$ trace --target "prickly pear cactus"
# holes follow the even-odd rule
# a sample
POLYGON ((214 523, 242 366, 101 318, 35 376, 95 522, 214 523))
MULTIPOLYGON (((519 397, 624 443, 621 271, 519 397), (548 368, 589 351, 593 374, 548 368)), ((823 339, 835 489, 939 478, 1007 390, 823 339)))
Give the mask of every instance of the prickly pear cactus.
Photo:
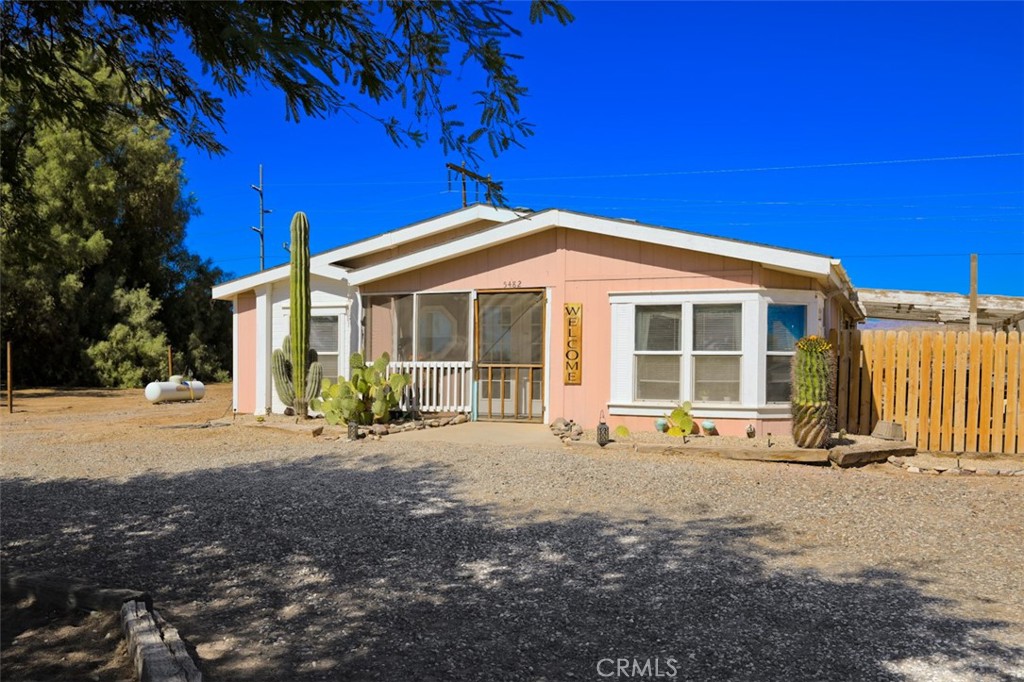
POLYGON ((834 393, 835 363, 832 346, 826 339, 814 335, 798 340, 792 367, 791 405, 793 438, 796 445, 802 448, 823 448, 830 435, 835 417, 834 393))

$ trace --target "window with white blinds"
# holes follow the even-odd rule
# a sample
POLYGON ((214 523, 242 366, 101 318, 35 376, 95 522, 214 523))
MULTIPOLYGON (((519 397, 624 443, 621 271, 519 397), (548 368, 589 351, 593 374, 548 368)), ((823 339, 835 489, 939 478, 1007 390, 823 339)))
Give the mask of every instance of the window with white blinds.
POLYGON ((788 409, 791 364, 796 341, 809 333, 821 333, 821 293, 808 290, 743 290, 733 291, 655 292, 616 292, 609 295, 611 307, 611 375, 609 408, 614 415, 657 416, 674 404, 690 400, 701 415, 735 418, 780 418, 788 409))
POLYGON ((634 398, 638 401, 678 401, 680 396, 682 343, 682 309, 680 305, 668 306, 637 306, 635 311, 634 342, 634 398))
POLYGON ((339 320, 337 316, 311 316, 310 321, 310 336, 309 347, 317 352, 318 360, 322 367, 324 377, 334 378, 338 376, 339 338, 339 320))
POLYGON ((742 343, 742 304, 728 304, 724 305, 693 305, 693 396, 696 401, 732 403, 740 401, 742 343))

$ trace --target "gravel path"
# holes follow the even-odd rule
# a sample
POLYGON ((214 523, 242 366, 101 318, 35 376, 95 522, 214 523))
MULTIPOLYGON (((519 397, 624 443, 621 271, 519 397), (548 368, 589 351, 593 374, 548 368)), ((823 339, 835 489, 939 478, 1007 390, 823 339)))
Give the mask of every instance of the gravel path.
POLYGON ((886 465, 850 470, 692 458, 480 446, 334 441, 239 425, 195 430, 165 428, 203 417, 195 406, 176 406, 156 420, 126 408, 113 423, 93 414, 16 415, 2 423, 2 568, 80 576, 98 584, 148 590, 163 613, 196 648, 207 680, 543 680, 640 678, 675 672, 678 679, 897 680, 1016 679, 1024 676, 1024 491, 1021 479, 946 479, 907 474, 886 465))

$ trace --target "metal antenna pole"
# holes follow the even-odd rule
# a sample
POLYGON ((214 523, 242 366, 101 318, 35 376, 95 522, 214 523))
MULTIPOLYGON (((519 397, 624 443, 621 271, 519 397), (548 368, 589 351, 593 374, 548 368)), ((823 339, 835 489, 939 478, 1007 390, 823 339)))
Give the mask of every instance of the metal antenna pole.
POLYGON ((251 227, 251 229, 259 234, 260 242, 260 270, 265 270, 264 245, 264 215, 272 213, 272 210, 264 208, 263 180, 262 175, 262 164, 259 165, 259 186, 253 184, 249 186, 258 193, 259 197, 260 206, 259 227, 251 227))

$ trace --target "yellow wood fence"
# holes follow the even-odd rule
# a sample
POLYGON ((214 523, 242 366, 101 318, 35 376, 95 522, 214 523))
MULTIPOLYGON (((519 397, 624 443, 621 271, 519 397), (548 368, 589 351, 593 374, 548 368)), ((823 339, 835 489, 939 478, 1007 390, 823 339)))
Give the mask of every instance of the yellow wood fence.
POLYGON ((870 434, 878 420, 893 420, 903 426, 907 440, 923 451, 1013 453, 1024 454, 1024 386, 1020 380, 1024 362, 1024 345, 1019 332, 958 332, 855 330, 834 332, 830 336, 837 350, 837 427, 854 434, 870 434))

